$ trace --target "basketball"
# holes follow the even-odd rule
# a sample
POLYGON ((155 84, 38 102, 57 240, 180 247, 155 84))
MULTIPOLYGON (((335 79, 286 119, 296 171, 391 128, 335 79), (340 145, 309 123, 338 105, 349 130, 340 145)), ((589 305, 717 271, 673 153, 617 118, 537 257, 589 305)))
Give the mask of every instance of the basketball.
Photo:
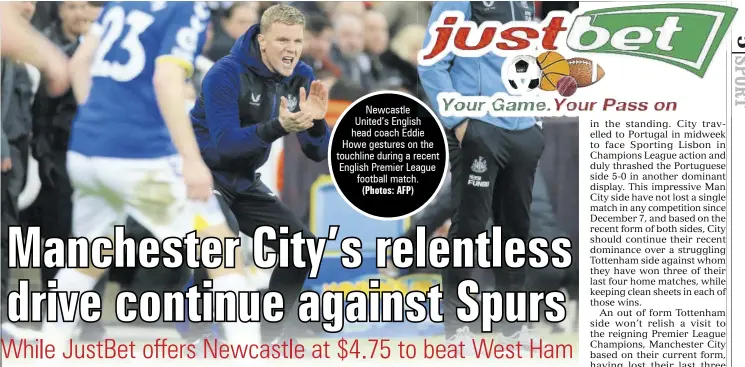
POLYGON ((578 85, 577 80, 571 76, 563 76, 557 83, 557 91, 561 96, 568 97, 572 95, 577 91, 578 85))
POLYGON ((548 91, 553 91, 557 89, 558 82, 561 78, 570 74, 570 69, 568 61, 559 53, 552 51, 547 51, 538 56, 537 60, 542 72, 541 80, 539 86, 541 90, 548 91))

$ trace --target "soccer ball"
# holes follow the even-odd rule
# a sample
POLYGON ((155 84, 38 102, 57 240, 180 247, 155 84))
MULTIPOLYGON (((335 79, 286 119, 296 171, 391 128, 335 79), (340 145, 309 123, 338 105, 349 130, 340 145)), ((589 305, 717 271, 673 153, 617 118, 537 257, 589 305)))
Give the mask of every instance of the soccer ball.
POLYGON ((541 77, 541 69, 535 57, 531 56, 524 55, 515 57, 509 65, 507 72, 507 81, 510 87, 515 91, 521 93, 529 92, 537 88, 539 85, 541 77))

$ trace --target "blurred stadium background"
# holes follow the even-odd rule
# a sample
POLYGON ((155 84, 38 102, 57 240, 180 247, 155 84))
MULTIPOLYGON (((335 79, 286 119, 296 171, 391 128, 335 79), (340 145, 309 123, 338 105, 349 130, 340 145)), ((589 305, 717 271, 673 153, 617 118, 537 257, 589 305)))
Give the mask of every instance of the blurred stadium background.
MULTIPOLYGON (((307 28, 303 59, 315 68, 317 77, 330 85, 331 101, 327 120, 331 125, 351 102, 370 92, 387 89, 405 91, 427 101, 419 86, 416 68, 416 55, 422 44, 432 2, 366 2, 288 2, 304 11, 307 16, 307 28)), ((12 169, 3 162, 3 222, 5 227, 17 221, 24 225, 42 225, 43 236, 69 236, 70 189, 62 173, 69 123, 75 106, 60 106, 52 111, 35 108, 33 102, 39 82, 39 74, 33 68, 4 59, 2 84, 3 128, 13 148, 12 169), (9 207, 8 202, 18 202, 17 211, 9 207)), ((326 233, 329 224, 341 225, 341 235, 355 235, 371 246, 377 236, 403 235, 410 221, 379 222, 368 219, 347 206, 335 190, 329 178, 327 162, 313 163, 301 154, 296 138, 276 142, 270 160, 262 169, 262 179, 318 234, 326 233)), ((545 119, 543 123, 547 141, 540 167, 542 193, 534 207, 534 234, 549 238, 567 236, 578 244, 577 204, 578 188, 578 132, 576 119, 545 119)), ((85 325, 85 339, 99 340, 104 336, 135 340, 148 340, 157 337, 179 338, 170 325, 117 325, 113 312, 113 298, 118 290, 132 290, 136 292, 179 290, 186 276, 185 270, 158 269, 113 269, 106 287, 105 319, 101 325, 85 325)), ((207 44, 197 63, 197 71, 190 84, 190 101, 196 98, 202 78, 214 61, 227 54, 236 38, 259 19, 263 10, 277 2, 210 2, 213 13, 207 44)), ((73 47, 97 15, 101 2, 22 2, 15 3, 35 26, 61 47, 73 47)), ((360 281, 368 277, 383 277, 389 286, 403 290, 416 288, 439 281, 435 271, 419 270, 413 275, 405 269, 385 269, 379 272, 368 260, 368 267, 352 271, 343 269, 334 260, 326 261, 320 277, 305 284, 307 289, 360 289, 360 281)), ((351 326, 342 334, 352 336, 416 337, 438 333, 438 325, 386 325, 351 326)), ((31 279, 36 287, 40 286, 40 269, 13 270, 10 274, 4 265, 2 279, 13 289, 19 279, 31 279)), ((546 289, 564 288, 576 301, 576 268, 560 276, 561 284, 545 283, 546 289)), ((536 2, 538 19, 552 10, 574 10, 578 2, 536 2)), ((573 316, 562 328, 544 327, 559 340, 576 340, 573 316)), ((258 288, 266 287, 270 272, 251 268, 252 278, 258 288)), ((325 337, 318 325, 298 325, 309 338, 325 337)), ((132 221, 128 231, 134 236, 149 236, 146 231, 132 221)), ((476 269, 474 276, 488 284, 488 272, 476 269)), ((15 325, 32 331, 37 325, 15 325)), ((438 232, 447 233, 446 220, 438 232)), ((326 256, 335 257, 333 244, 326 256)), ((543 274, 543 278, 558 279, 554 274, 543 274)), ((3 248, 7 249, 7 238, 3 238, 3 248)))

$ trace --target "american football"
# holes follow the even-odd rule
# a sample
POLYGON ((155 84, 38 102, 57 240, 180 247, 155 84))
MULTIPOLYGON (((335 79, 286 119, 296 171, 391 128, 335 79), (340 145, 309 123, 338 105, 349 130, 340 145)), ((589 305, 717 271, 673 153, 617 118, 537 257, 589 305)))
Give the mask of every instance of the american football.
POLYGON ((604 77, 605 73, 604 69, 600 65, 589 59, 583 58, 573 58, 568 60, 570 71, 569 75, 575 79, 580 88, 592 85, 600 80, 604 77))

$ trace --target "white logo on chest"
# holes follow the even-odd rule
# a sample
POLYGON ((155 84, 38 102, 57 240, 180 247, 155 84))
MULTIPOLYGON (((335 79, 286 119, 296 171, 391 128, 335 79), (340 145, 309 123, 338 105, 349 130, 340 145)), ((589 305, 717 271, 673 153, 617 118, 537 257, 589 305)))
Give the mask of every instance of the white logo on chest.
POLYGON ((251 99, 249 103, 254 106, 259 106, 260 104, 261 94, 256 95, 252 93, 251 94, 251 99))
POLYGON ((292 112, 293 111, 297 108, 298 102, 297 97, 293 96, 294 95, 290 95, 288 96, 287 97, 287 106, 288 110, 292 112))

